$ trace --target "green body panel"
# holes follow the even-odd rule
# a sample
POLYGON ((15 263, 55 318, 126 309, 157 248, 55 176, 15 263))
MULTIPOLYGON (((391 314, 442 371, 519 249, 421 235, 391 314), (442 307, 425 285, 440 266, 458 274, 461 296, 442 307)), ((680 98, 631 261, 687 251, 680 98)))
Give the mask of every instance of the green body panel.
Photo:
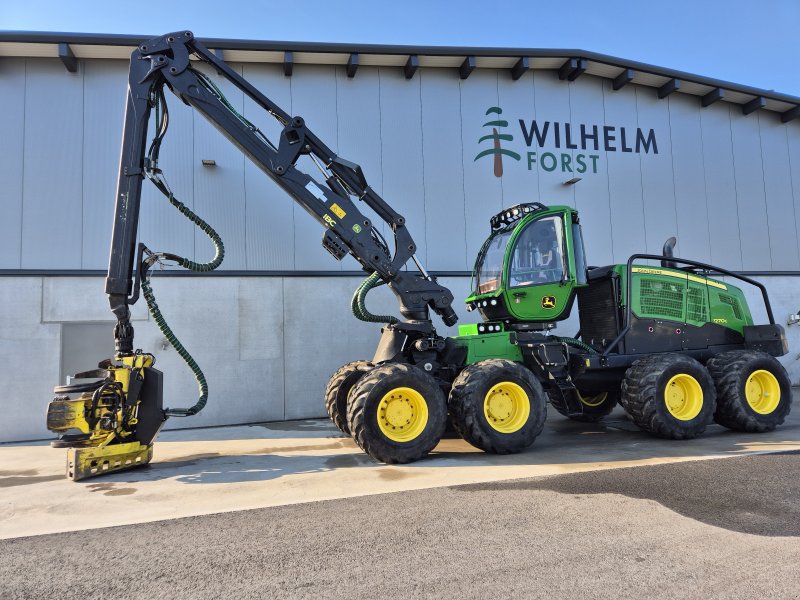
POLYGON ((556 321, 569 315, 564 313, 569 305, 570 298, 576 287, 583 286, 577 283, 576 275, 573 228, 572 226, 573 214, 577 215, 577 211, 568 206, 551 206, 548 210, 533 213, 519 220, 515 225, 505 252, 500 286, 494 291, 483 294, 476 293, 476 273, 481 255, 478 256, 473 272, 473 294, 464 300, 467 304, 480 300, 489 300, 502 297, 512 317, 524 321, 556 321), (561 216, 563 220, 564 247, 567 275, 565 281, 549 283, 524 285, 516 285, 510 278, 512 256, 518 239, 529 223, 551 216, 561 216))
POLYGON ((519 347, 511 343, 509 332, 477 334, 477 325, 460 325, 459 330, 459 335, 453 338, 454 342, 459 346, 467 348, 467 357, 464 365, 472 364, 483 360, 494 359, 505 359, 517 362, 522 362, 523 358, 519 347))
MULTIPOLYGON (((707 323, 713 323, 732 329, 743 335, 743 327, 753 324, 752 316, 742 291, 737 287, 722 281, 677 269, 644 265, 633 265, 632 280, 632 311, 639 318, 653 318, 680 322, 699 327, 707 323)), ((626 279, 626 265, 615 265, 614 269, 620 277, 622 302, 626 297, 625 283, 626 279)))

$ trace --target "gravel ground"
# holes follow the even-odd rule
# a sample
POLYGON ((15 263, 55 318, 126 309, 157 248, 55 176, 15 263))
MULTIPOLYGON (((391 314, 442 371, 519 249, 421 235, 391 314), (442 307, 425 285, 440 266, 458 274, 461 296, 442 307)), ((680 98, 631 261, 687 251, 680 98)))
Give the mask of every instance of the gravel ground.
POLYGON ((506 598, 800 598, 800 537, 800 502, 800 454, 787 453, 690 462, 369 496, 78 532, 0 541, 0 597, 5 598, 294 598, 506 598))

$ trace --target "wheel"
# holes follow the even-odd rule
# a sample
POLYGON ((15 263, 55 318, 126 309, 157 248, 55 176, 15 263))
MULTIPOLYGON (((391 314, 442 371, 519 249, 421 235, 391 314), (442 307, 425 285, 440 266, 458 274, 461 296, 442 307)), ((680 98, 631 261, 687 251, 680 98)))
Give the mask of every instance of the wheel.
POLYGON ((487 452, 502 454, 517 453, 529 447, 541 432, 546 418, 546 395, 541 385, 531 371, 518 363, 500 358, 475 363, 466 367, 454 381, 449 398, 449 409, 454 425, 461 436, 472 445, 487 452))
POLYGON ((712 418, 716 407, 716 394, 713 381, 709 373, 699 362, 688 356, 680 354, 651 355, 633 363, 626 373, 622 385, 622 405, 638 427, 659 437, 673 439, 690 439, 701 435, 712 418))
POLYGON ((786 370, 775 358, 763 352, 748 350, 725 352, 708 361, 707 365, 716 386, 717 394, 717 407, 714 418, 717 423, 733 430, 747 432, 765 432, 774 430, 777 426, 783 423, 791 408, 791 384, 786 370))
POLYGON ((337 370, 328 381, 325 392, 325 404, 327 412, 335 426, 345 434, 350 435, 350 430, 347 421, 347 399, 353 387, 358 380, 373 367, 372 363, 365 361, 355 361, 346 364, 337 370))
POLYGON ((563 408, 559 397, 554 403, 552 396, 553 392, 548 391, 548 394, 551 398, 551 404, 557 412, 573 420, 581 422, 597 422, 601 420, 606 416, 610 414, 620 400, 622 394, 618 391, 607 391, 596 393, 582 392, 578 390, 579 399, 583 407, 583 414, 577 415, 571 415, 563 408))
POLYGON ((411 365, 399 363, 389 363, 375 367, 355 384, 348 401, 348 423, 351 434, 358 445, 373 458, 379 461, 392 464, 413 462, 426 456, 439 442, 445 430, 447 415, 446 399, 437 383, 431 375, 411 365))

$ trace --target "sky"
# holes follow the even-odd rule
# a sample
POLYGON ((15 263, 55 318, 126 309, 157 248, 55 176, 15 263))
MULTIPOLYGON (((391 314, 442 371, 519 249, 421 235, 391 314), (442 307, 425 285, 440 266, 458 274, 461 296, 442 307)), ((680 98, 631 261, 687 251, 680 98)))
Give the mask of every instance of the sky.
POLYGON ((0 30, 13 30, 156 35, 188 28, 201 38, 214 37, 282 41, 582 49, 800 97, 800 0, 666 0, 659 2, 624 0, 572 0, 568 2, 532 0, 457 1, 307 0, 244 0, 176 2, 121 2, 117 0, 27 0, 23 2, 9 0, 0 4, 0 30))

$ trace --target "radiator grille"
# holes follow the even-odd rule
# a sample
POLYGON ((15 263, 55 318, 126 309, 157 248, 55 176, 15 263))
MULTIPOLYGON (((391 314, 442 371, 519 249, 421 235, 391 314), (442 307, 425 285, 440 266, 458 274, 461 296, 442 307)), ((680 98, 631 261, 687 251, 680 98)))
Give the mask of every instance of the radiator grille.
POLYGON ((682 287, 655 279, 641 278, 640 283, 640 301, 642 316, 659 316, 679 320, 683 320, 683 298, 682 287))
POLYGON ((698 322, 708 322, 708 308, 707 295, 705 290, 700 288, 689 287, 687 291, 687 320, 698 322))
POLYGON ((744 320, 741 308, 739 303, 737 299, 729 295, 720 293, 718 296, 721 303, 728 304, 732 309, 735 317, 739 320, 744 320))

